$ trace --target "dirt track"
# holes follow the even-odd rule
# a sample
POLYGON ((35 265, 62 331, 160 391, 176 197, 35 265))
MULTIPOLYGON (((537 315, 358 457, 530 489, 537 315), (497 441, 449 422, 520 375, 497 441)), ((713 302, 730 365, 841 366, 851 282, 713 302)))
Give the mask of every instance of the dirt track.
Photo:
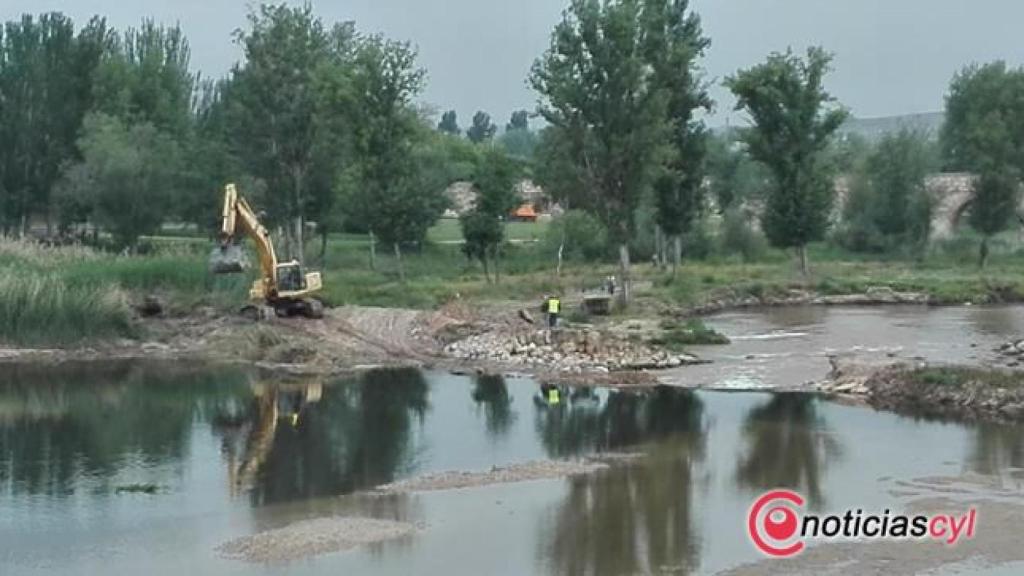
POLYGON ((0 361, 57 363, 70 360, 117 359, 197 359, 234 362, 313 372, 327 372, 347 369, 363 365, 428 364, 441 358, 434 334, 456 321, 444 313, 382 308, 343 307, 328 311, 323 321, 313 321, 297 318, 276 319, 258 323, 208 310, 202 310, 188 317, 141 320, 143 339, 106 342, 66 349, 0 348, 0 361))

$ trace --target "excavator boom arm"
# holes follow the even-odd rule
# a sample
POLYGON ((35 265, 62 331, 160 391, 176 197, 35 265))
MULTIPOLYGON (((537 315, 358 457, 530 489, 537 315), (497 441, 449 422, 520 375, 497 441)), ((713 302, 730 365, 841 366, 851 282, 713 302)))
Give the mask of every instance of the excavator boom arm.
POLYGON ((222 246, 227 246, 234 241, 241 232, 251 238, 255 246, 261 269, 262 277, 267 286, 268 291, 276 285, 277 260, 272 241, 267 230, 259 221, 255 213, 245 199, 240 197, 234 184, 228 184, 225 189, 222 217, 221 240, 222 246))

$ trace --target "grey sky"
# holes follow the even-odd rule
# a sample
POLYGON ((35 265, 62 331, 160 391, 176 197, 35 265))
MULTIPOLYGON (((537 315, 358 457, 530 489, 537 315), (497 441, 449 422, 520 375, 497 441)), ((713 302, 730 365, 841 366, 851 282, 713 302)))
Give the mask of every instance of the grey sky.
MULTIPOLYGON (((950 76, 964 64, 1002 58, 1016 65, 1024 61, 1024 44, 1020 40, 1020 23, 1024 21, 1024 3, 1012 0, 714 0, 692 0, 714 44, 705 63, 708 77, 716 80, 759 61, 770 51, 819 44, 836 53, 836 71, 829 79, 830 90, 858 116, 866 117, 940 110, 950 76)), ((547 47, 549 34, 567 0, 323 0, 311 2, 325 21, 355 20, 359 29, 411 41, 419 47, 421 64, 429 71, 429 84, 423 100, 441 109, 456 108, 464 127, 475 109, 488 110, 502 126, 513 109, 534 107, 535 98, 524 82, 532 61, 547 47)), ((223 75, 240 54, 231 41, 231 32, 245 22, 246 0, 3 0, 0 4, 0 19, 7 20, 26 12, 60 10, 80 21, 97 12, 119 28, 137 24, 145 15, 167 23, 180 22, 191 40, 194 66, 209 75, 223 75)), ((727 93, 717 85, 712 93, 719 102, 717 124, 732 105, 727 93)))

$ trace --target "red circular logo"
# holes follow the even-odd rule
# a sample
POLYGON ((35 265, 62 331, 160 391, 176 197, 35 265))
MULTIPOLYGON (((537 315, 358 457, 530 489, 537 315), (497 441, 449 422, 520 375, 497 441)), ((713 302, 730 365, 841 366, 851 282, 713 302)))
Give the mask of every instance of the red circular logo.
POLYGON ((774 490, 763 495, 755 501, 748 514, 748 532, 752 541, 761 552, 773 557, 786 557, 795 555, 803 550, 805 544, 801 541, 790 542, 798 536, 799 524, 799 513, 793 509, 803 507, 804 500, 798 493, 788 490, 774 490))

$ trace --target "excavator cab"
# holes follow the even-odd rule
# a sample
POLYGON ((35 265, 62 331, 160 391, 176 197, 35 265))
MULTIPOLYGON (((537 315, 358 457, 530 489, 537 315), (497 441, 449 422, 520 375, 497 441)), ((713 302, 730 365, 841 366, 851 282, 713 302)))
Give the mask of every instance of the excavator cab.
POLYGON ((287 292, 300 291, 306 289, 306 282, 300 266, 297 262, 291 262, 277 265, 278 290, 282 292, 287 292))

